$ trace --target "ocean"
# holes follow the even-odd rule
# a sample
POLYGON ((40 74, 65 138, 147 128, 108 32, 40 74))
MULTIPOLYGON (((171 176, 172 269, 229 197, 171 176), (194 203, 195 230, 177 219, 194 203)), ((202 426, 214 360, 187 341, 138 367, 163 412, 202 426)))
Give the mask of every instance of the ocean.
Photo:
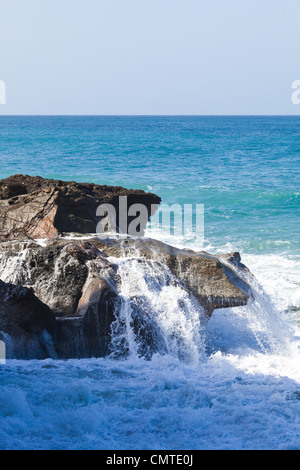
MULTIPOLYGON (((150 361, 138 354, 134 337, 129 324, 127 334, 131 353, 127 359, 108 358, 60 361, 50 359, 45 361, 9 361, 0 367, 0 449, 164 449, 168 450, 219 449, 300 449, 300 241, 299 232, 300 210, 300 117, 237 116, 107 117, 8 117, 0 116, 0 179, 19 173, 51 178, 120 186, 154 192, 167 204, 204 204, 205 226, 204 246, 200 246, 190 233, 180 236, 153 230, 147 233, 173 245, 217 254, 238 251, 256 279, 257 300, 243 308, 216 310, 207 324, 197 324, 194 306, 187 303, 181 292, 163 288, 151 279, 151 273, 140 272, 132 260, 132 275, 124 272, 124 296, 138 288, 153 310, 164 317, 167 351, 155 354, 150 361), (187 353, 183 358, 167 334, 178 323, 178 336, 184 339, 187 353), (186 328, 185 317, 192 318, 197 332, 186 328), (179 307, 185 301, 185 310, 179 307)), ((120 272, 125 269, 120 260, 120 272)))

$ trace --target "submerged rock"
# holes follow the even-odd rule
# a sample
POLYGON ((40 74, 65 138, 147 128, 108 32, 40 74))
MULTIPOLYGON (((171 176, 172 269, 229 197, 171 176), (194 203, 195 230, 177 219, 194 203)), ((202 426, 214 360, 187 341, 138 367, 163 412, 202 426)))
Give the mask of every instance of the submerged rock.
MULTIPOLYGON (((156 195, 139 190, 130 190, 120 187, 102 186, 90 183, 84 183, 68 182, 21 175, 15 175, 0 181, 0 240, 10 240, 28 238, 38 239, 54 237, 63 232, 96 233, 96 227, 100 220, 96 215, 97 207, 102 204, 112 204, 116 209, 118 225, 119 196, 126 196, 128 206, 138 203, 146 206, 150 217, 162 200, 156 195)), ((129 216, 126 222, 130 223, 133 218, 129 216)), ((141 230, 145 229, 145 225, 141 230)))

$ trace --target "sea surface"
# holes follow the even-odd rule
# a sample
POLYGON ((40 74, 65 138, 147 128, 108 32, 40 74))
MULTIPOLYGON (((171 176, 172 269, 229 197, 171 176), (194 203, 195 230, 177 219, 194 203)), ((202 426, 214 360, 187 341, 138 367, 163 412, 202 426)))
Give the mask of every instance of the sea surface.
MULTIPOLYGON (((9 361, 0 367, 0 449, 300 449, 300 117, 8 117, 0 116, 0 179, 19 173, 51 178, 137 188, 158 194, 166 204, 205 204, 205 239, 203 247, 189 232, 180 236, 150 228, 147 234, 177 246, 217 253, 240 251, 243 261, 255 276, 256 300, 245 307, 215 311, 207 325, 181 290, 163 282, 165 274, 144 270, 136 259, 118 260, 124 299, 136 293, 143 296, 152 313, 160 319, 166 347, 148 360, 141 356, 138 339, 133 334, 128 309, 121 313, 127 321, 126 337, 130 352, 128 359, 109 358, 62 361, 9 361)), ((119 344, 116 331, 113 338, 116 350, 119 344)))

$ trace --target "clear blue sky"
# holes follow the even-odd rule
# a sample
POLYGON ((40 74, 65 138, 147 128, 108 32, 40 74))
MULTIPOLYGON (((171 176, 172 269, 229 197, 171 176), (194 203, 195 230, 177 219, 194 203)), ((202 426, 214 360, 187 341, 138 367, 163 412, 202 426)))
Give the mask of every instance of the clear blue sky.
POLYGON ((0 79, 7 83, 7 105, 0 105, 0 114, 300 114, 300 107, 291 103, 291 83, 300 78, 300 0, 0 0, 0 79))

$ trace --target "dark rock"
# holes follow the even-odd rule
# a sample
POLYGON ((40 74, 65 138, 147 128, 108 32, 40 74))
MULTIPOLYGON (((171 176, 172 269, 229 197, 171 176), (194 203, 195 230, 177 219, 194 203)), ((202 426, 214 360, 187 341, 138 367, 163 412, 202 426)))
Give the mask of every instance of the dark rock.
MULTIPOLYGON (((53 237, 65 232, 96 233, 96 228, 101 218, 96 216, 97 207, 102 204, 110 204, 115 207, 117 214, 117 226, 118 224, 119 196, 127 196, 128 206, 138 203, 147 206, 149 218, 155 211, 155 207, 160 204, 161 200, 158 196, 139 190, 129 190, 119 187, 102 186, 90 183, 84 183, 68 182, 21 175, 15 175, 0 181, 0 239, 5 240, 28 238, 36 239, 53 237)), ((135 217, 127 217, 128 225, 135 217)))
MULTIPOLYGON (((103 356, 108 353, 109 349, 111 324, 115 319, 114 311, 118 296, 116 289, 116 271, 114 266, 107 261, 107 256, 99 251, 92 242, 82 241, 77 243, 66 240, 51 240, 45 247, 33 242, 7 242, 0 245, 0 270, 2 278, 9 279, 16 285, 12 286, 16 293, 24 288, 20 286, 27 285, 23 292, 31 292, 32 296, 42 304, 44 302, 54 319, 56 315, 55 327, 51 331, 56 355, 61 358, 103 356), (21 263, 19 249, 23 250, 21 263)), ((15 326, 23 330, 23 323, 18 324, 18 318, 23 322, 25 317, 33 332, 35 327, 35 317, 28 315, 28 309, 24 309, 24 317, 22 311, 23 306, 19 303, 15 308, 19 313, 15 326)), ((11 333, 11 329, 5 328, 4 332, 11 333)), ((31 308, 30 301, 27 308, 31 308)))
POLYGON ((17 286, 0 281, 0 330, 12 335, 17 330, 22 330, 27 333, 40 333, 45 330, 52 333, 55 322, 55 317, 50 308, 44 304, 36 297, 31 289, 17 286))
POLYGON ((0 333, 2 333, 0 339, 5 340, 3 333, 9 336, 11 341, 14 345, 12 351, 7 348, 8 357, 24 359, 34 358, 43 359, 50 356, 50 339, 55 331, 55 317, 50 308, 44 304, 36 297, 31 289, 17 286, 0 281, 0 333))
MULTIPOLYGON (((81 291, 86 279, 88 271, 84 261, 80 259, 80 248, 76 251, 68 251, 68 245, 65 246, 55 241, 48 246, 43 247, 35 243, 30 243, 23 253, 23 260, 19 263, 19 253, 12 251, 4 252, 1 258, 2 276, 6 274, 5 280, 8 279, 17 285, 23 285, 33 288, 36 295, 40 300, 49 306, 56 316, 62 316, 74 313, 81 295, 81 291)), ((14 250, 14 242, 10 247, 14 250)))
MULTIPOLYGON (((1 284, 2 302, 0 310, 0 330, 16 336, 20 331, 27 335, 27 344, 31 335, 40 334, 42 330, 51 331, 55 354, 61 358, 103 356, 110 353, 111 331, 122 302, 120 295, 120 281, 117 267, 109 257, 129 257, 138 258, 145 267, 154 263, 157 269, 168 270, 167 276, 175 276, 175 281, 188 293, 195 296, 208 318, 214 309, 246 305, 251 295, 251 288, 247 280, 251 274, 241 262, 239 254, 229 254, 216 257, 204 252, 178 249, 155 240, 125 238, 116 236, 105 240, 94 239, 84 240, 57 239, 45 241, 42 247, 38 242, 8 242, 0 244, 0 279, 11 284, 1 284)), ((149 324, 142 300, 134 296, 131 300, 134 330, 140 337, 144 355, 153 353, 160 339, 156 338, 155 321, 149 324)))
POLYGON ((22 263, 14 268, 10 272, 7 266, 15 266, 20 254, 14 248, 20 249, 20 242, 3 243, 0 247, 0 276, 3 280, 33 288, 37 297, 54 311, 56 316, 77 315, 79 309, 81 317, 84 310, 83 304, 89 305, 95 296, 95 292, 99 293, 108 278, 115 274, 112 264, 106 260, 108 256, 118 257, 131 256, 157 261, 168 268, 186 287, 198 300, 203 307, 207 316, 211 315, 214 309, 246 305, 251 294, 251 288, 243 275, 245 269, 249 273, 246 267, 240 263, 238 254, 214 256, 204 252, 196 252, 189 250, 178 249, 153 239, 140 238, 136 239, 130 238, 111 237, 104 240, 94 238, 89 240, 75 241, 64 239, 49 241, 44 247, 32 242, 21 246, 25 249, 22 263), (11 273, 5 277, 5 272, 11 273))
POLYGON ((111 330, 112 323, 116 320, 115 311, 118 301, 118 295, 107 287, 101 286, 99 290, 95 290, 91 303, 86 305, 84 309, 79 312, 83 316, 73 316, 57 318, 55 335, 54 340, 57 356, 64 359, 83 357, 102 357, 110 354, 111 330))
MULTIPOLYGON (((83 234, 95 234, 99 218, 95 215, 99 204, 112 204, 118 212, 120 196, 127 196, 128 206, 137 203, 146 205, 149 217, 160 202, 160 197, 142 191, 84 183, 66 182, 27 176, 16 175, 0 182, 0 266, 0 333, 9 334, 19 345, 12 357, 58 357, 62 358, 103 356, 111 352, 111 332, 115 325, 123 300, 121 289, 122 285, 117 266, 111 258, 129 257, 138 258, 145 272, 154 265, 164 280, 168 277, 185 291, 188 297, 193 299, 209 319, 214 309, 246 305, 252 293, 249 283, 252 274, 241 262, 239 253, 214 256, 205 252, 179 249, 152 239, 118 236, 103 239, 83 234), (34 239, 43 239, 40 243, 34 239)), ((155 320, 156 310, 149 323, 146 304, 142 294, 130 295, 130 303, 132 307, 132 327, 141 340, 141 350, 145 358, 161 348, 161 339, 157 331, 155 320)))

